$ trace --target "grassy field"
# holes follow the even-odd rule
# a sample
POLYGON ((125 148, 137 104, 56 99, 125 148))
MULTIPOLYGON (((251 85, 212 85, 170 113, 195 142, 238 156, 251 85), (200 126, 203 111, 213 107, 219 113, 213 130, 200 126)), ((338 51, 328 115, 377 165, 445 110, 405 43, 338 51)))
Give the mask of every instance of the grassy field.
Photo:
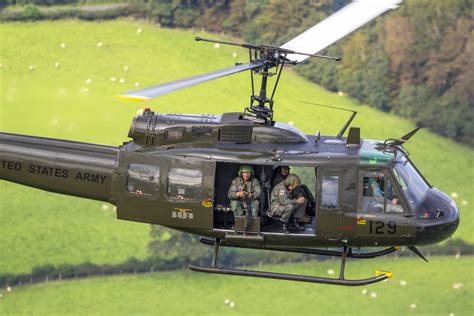
MULTIPOLYGON (((167 95, 146 104, 137 104, 115 99, 112 96, 134 89, 221 68, 247 60, 247 51, 232 47, 216 47, 211 44, 193 42, 194 35, 206 35, 200 32, 161 29, 148 24, 128 21, 97 22, 60 21, 56 22, 0 24, 0 65, 1 86, 0 111, 0 131, 115 145, 127 140, 126 136, 132 119, 138 109, 148 106, 159 112, 204 113, 221 113, 225 111, 238 111, 248 104, 249 90, 249 74, 239 74, 167 95)), ((89 260, 95 263, 114 263, 122 261, 130 256, 145 257, 148 238, 148 225, 116 221, 113 209, 105 204, 52 194, 1 181, 0 200, 0 241, 1 247, 0 272, 28 272, 36 265, 48 263, 77 263, 89 260)), ((415 126, 409 121, 380 112, 363 105, 356 105, 351 99, 328 92, 290 72, 283 74, 276 100, 277 120, 293 123, 309 135, 320 129, 323 135, 336 134, 347 118, 347 114, 299 103, 298 100, 343 106, 360 112, 352 124, 362 128, 362 137, 382 139, 401 136, 415 126)), ((474 243, 472 206, 473 150, 422 130, 407 145, 413 160, 433 185, 448 193, 457 193, 456 201, 461 210, 461 225, 454 236, 474 243)))
MULTIPOLYGON (((429 264, 416 258, 384 259, 361 261, 349 261, 347 267, 348 278, 367 277, 374 273, 374 269, 383 268, 394 272, 394 277, 386 282, 360 287, 342 287, 293 282, 202 274, 186 271, 87 279, 83 280, 59 282, 15 288, 10 292, 2 291, 3 297, 0 301, 0 315, 48 315, 52 314, 59 315, 335 315, 470 315, 474 314, 473 287, 473 257, 463 257, 458 260, 451 258, 432 257, 429 264), (234 307, 224 303, 227 299, 233 303, 234 307)), ((328 270, 338 271, 338 260, 290 265, 268 266, 258 268, 274 271, 328 276, 328 270)))

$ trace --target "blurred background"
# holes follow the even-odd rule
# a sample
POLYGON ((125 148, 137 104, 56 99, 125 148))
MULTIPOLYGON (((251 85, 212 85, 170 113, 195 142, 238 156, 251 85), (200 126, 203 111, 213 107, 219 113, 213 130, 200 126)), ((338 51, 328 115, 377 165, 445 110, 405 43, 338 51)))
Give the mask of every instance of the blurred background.
MULTIPOLYGON (((432 185, 451 195, 461 210, 461 225, 451 239, 439 245, 421 248, 430 261, 426 263, 404 251, 381 259, 347 262, 347 277, 354 278, 370 275, 377 269, 393 271, 394 277, 390 281, 369 286, 350 288, 192 273, 185 269, 189 262, 209 263, 212 249, 200 244, 197 237, 157 227, 117 220, 113 205, 53 194, 1 181, 0 189, 0 314, 164 314, 218 315, 225 314, 278 315, 299 314, 356 314, 473 315, 474 267, 472 258, 474 241, 473 188, 473 136, 472 0, 422 1, 409 0, 321 53, 343 56, 343 62, 309 60, 283 74, 276 98, 276 119, 293 125, 310 135, 319 129, 323 135, 335 135, 348 118, 338 112, 303 104, 299 100, 345 107, 359 112, 352 125, 361 127, 362 138, 381 139, 400 137, 421 122, 427 127, 416 135, 406 146, 414 162, 432 185)), ((222 68, 248 59, 248 50, 193 41, 195 36, 279 46, 350 2, 345 0, 296 0, 292 1, 206 0, 129 1, 111 0, 0 0, 0 131, 120 146, 125 141, 133 116, 144 107, 150 107, 157 112, 212 113, 239 111, 247 104, 249 91, 248 74, 239 74, 173 93, 140 105, 112 98, 127 91, 222 68)), ((224 250, 221 263, 230 266, 246 266, 280 272, 330 276, 338 272, 339 261, 303 255, 237 250, 224 250)))

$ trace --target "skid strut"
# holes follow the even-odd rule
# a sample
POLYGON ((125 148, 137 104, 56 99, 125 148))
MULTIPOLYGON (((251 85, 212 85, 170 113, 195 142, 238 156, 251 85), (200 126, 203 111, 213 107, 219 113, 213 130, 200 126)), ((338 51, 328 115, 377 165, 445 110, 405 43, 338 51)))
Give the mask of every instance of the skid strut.
POLYGON ((220 239, 218 237, 214 243, 213 255, 211 265, 208 267, 199 266, 190 264, 189 267, 193 271, 210 273, 231 275, 253 277, 274 279, 306 282, 348 286, 360 286, 375 283, 387 279, 391 277, 391 273, 387 272, 382 272, 375 277, 364 279, 351 280, 345 279, 344 273, 345 271, 345 264, 347 255, 351 248, 346 246, 344 246, 342 254, 340 273, 338 279, 332 278, 318 277, 280 273, 260 271, 225 268, 217 267, 217 260, 220 243, 220 239))

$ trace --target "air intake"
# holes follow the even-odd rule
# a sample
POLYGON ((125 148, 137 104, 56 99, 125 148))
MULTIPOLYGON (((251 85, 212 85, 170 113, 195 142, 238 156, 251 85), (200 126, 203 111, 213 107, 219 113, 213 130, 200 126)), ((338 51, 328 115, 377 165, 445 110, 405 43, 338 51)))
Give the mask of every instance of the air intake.
POLYGON ((241 122, 243 123, 235 123, 221 126, 219 129, 219 143, 233 143, 237 144, 250 143, 252 134, 253 127, 253 123, 241 122))

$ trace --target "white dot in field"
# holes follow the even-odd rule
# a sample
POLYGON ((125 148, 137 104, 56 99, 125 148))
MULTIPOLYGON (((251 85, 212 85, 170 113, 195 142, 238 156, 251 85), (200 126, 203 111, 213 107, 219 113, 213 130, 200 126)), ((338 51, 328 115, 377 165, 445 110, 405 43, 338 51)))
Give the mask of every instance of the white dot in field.
POLYGON ((288 124, 292 126, 294 125, 294 122, 293 121, 289 121, 288 124))
POLYGON ((459 196, 457 192, 452 192, 451 195, 451 197, 455 199, 455 198, 459 198, 457 197, 459 196))
POLYGON ((466 206, 468 203, 468 201, 464 200, 460 203, 464 206, 466 206))
POLYGON ((399 284, 402 286, 406 286, 407 284, 408 283, 404 280, 400 280, 399 284))
POLYGON ((225 299, 224 302, 224 304, 228 305, 230 302, 230 300, 229 299, 225 299))
POLYGON ((219 43, 215 43, 214 46, 214 48, 217 48, 215 49, 220 48, 220 44, 219 43))
POLYGON ((232 309, 233 308, 235 307, 235 303, 234 302, 230 302, 229 305, 232 309))
POLYGON ((115 77, 110 77, 110 81, 112 82, 116 82, 117 80, 117 78, 115 77))
POLYGON ((0 299, 4 298, 3 297, 3 294, 0 293, 0 299))
POLYGON ((377 293, 375 292, 371 292, 370 295, 372 298, 376 298, 377 297, 377 293))
POLYGON ((456 315, 452 312, 448 314, 450 315, 448 316, 454 316, 456 315))
POLYGON ((455 259, 459 259, 461 257, 461 253, 459 250, 455 255, 455 259))
POLYGON ((0 69, 4 68, 3 67, 3 64, 0 64, 0 69))
POLYGON ((235 52, 232 54, 233 58, 236 58, 237 57, 237 53, 235 52))
POLYGON ((92 82, 92 78, 91 80, 90 78, 85 81, 86 84, 90 84, 92 82))
POLYGON ((137 34, 141 34, 143 32, 142 28, 138 28, 140 29, 137 29, 137 34))
POLYGON ((31 65, 28 67, 29 71, 34 71, 35 70, 35 66, 33 65, 31 65))
POLYGON ((125 83, 125 79, 123 78, 122 78, 118 81, 121 83, 125 83))
POLYGON ((136 115, 139 116, 141 116, 143 114, 144 110, 142 109, 140 109, 136 111, 136 115))
POLYGON ((89 89, 85 87, 81 87, 79 91, 81 95, 87 95, 89 91, 89 89))
POLYGON ((412 309, 416 309, 417 305, 418 304, 413 303, 411 304, 410 305, 411 310, 412 309))
POLYGON ((327 272, 327 274, 332 275, 336 274, 334 273, 336 272, 332 269, 328 269, 327 272))
POLYGON ((9 286, 6 288, 7 292, 11 292, 12 289, 11 286, 9 286))
POLYGON ((102 210, 106 211, 110 209, 110 206, 107 204, 103 204, 101 208, 102 208, 102 210))
POLYGON ((139 87, 140 85, 140 83, 139 82, 135 82, 134 85, 135 87, 139 87))
POLYGON ((129 68, 128 66, 124 66, 123 70, 126 72, 128 72, 129 68))
POLYGON ((62 43, 61 42, 60 47, 64 49, 65 47, 66 49, 66 44, 64 43, 62 43))
POLYGON ((366 295, 368 291, 367 289, 364 289, 361 291, 362 295, 366 295))
POLYGON ((453 289, 462 289, 463 287, 463 283, 459 282, 458 283, 454 283, 453 285, 453 289))
POLYGON ((54 65, 55 68, 59 68, 60 66, 59 62, 56 62, 54 65))
POLYGON ((58 126, 59 124, 59 118, 55 117, 52 117, 49 121, 49 125, 54 126, 58 126))
POLYGON ((58 96, 63 96, 67 95, 67 90, 63 88, 58 89, 58 93, 57 91, 58 96))
POLYGON ((95 45, 99 48, 101 48, 103 45, 103 43, 101 42, 99 42, 95 45))

